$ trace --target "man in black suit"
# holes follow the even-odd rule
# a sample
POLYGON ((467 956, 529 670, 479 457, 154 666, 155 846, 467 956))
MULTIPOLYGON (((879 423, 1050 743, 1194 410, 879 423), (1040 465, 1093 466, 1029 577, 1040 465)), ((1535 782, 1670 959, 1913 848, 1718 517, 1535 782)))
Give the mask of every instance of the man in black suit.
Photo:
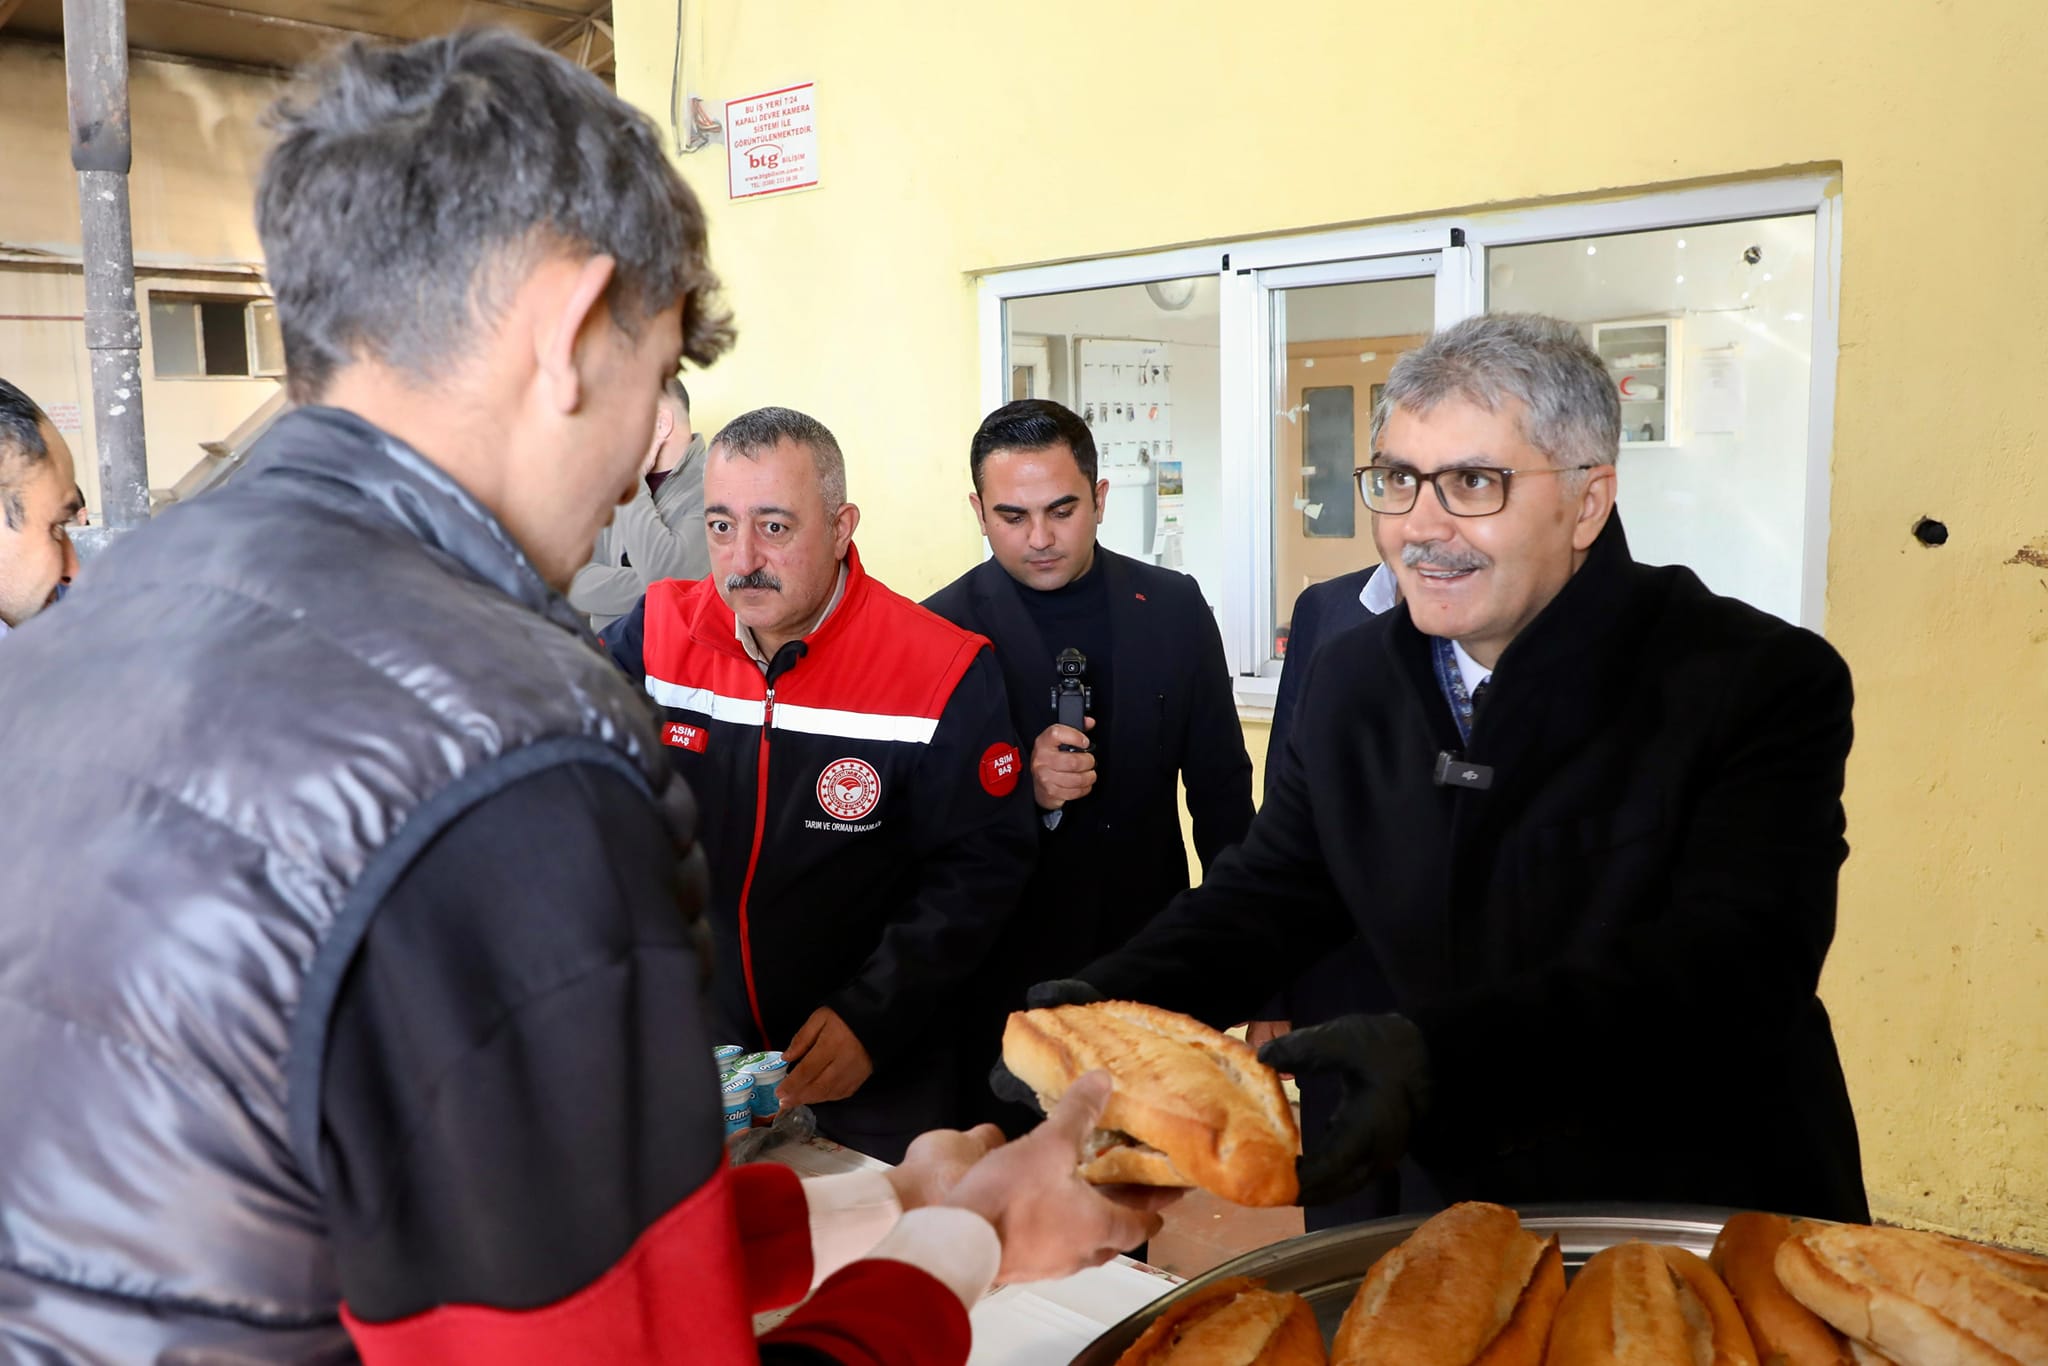
MULTIPOLYGON (((1296 599, 1288 626, 1288 648, 1277 690, 1269 737, 1269 753, 1281 752, 1289 735, 1308 666, 1319 646, 1344 631, 1392 608, 1399 599, 1392 572, 1376 564, 1305 587, 1296 599)), ((1270 789, 1272 771, 1269 767, 1266 783, 1270 789)))
MULTIPOLYGON (((1218 629, 1194 579, 1108 551, 1095 540, 1108 493, 1088 426, 1062 404, 1022 399, 990 413, 971 442, 972 505, 994 556, 934 595, 924 606, 992 641, 1006 682, 1014 724, 1030 750, 1030 775, 1040 816, 1040 859, 1008 932, 965 995, 979 1015, 969 1091, 986 1095, 985 1077, 997 1054, 1002 1020, 1031 982, 1061 976, 1122 945, 1189 883, 1175 783, 1185 780, 1197 851, 1205 869, 1223 849, 1241 839, 1252 817, 1251 773, 1218 629), (1055 657, 1071 647, 1083 655, 1092 704, 1080 729, 1055 724, 1055 657)), ((994 1117, 1024 1125, 1032 1116, 1013 1108, 994 1117)))
POLYGON ((1400 580, 1402 603, 1316 651, 1266 800, 1247 836, 1129 945, 1029 994, 1032 1005, 1113 997, 1147 1001, 1222 1024, 1242 1019, 1279 985, 1356 934, 1384 972, 1394 1008, 1292 1031, 1261 1051, 1280 1070, 1339 1074, 1346 1093, 1328 1130, 1308 1133, 1301 1174, 1306 1204, 1342 1196, 1412 1154, 1447 1199, 1698 1203, 1867 1220, 1856 1125, 1817 980, 1834 932, 1852 696, 1848 668, 1823 638, 1709 591, 1690 570, 1634 562, 1614 508, 1620 403, 1604 364, 1569 323, 1511 314, 1466 319, 1401 357, 1389 379, 1362 485, 1379 551, 1400 580))
MULTIPOLYGON (((1288 651, 1279 682, 1269 734, 1266 788, 1270 794, 1278 755, 1285 750, 1310 664, 1321 645, 1397 605, 1398 591, 1392 571, 1378 564, 1308 586, 1295 601, 1289 624, 1288 651)), ((1394 998, 1376 959, 1364 941, 1355 937, 1302 972, 1248 1025, 1247 1040, 1258 1047, 1296 1028, 1325 1023, 1349 1014, 1393 1010, 1394 998)), ((1390 1171, 1343 1198, 1304 1208, 1305 1226, 1311 1232, 1404 1213, 1427 1213, 1441 1207, 1441 1201, 1415 1163, 1403 1162, 1399 1171, 1390 1171)), ((1334 1116, 1343 1093, 1340 1078, 1327 1074, 1304 1074, 1296 1078, 1301 1098, 1301 1124, 1305 1133, 1319 1133, 1334 1116)))

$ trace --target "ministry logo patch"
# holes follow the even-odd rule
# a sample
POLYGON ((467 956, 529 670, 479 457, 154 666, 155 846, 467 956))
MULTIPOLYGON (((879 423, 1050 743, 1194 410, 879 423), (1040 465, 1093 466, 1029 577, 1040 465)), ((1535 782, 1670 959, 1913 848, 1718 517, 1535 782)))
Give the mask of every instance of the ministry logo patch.
POLYGON ((878 772, 864 760, 849 757, 836 761, 825 768, 817 784, 817 798, 822 809, 837 821, 856 821, 872 812, 880 802, 881 788, 878 772))

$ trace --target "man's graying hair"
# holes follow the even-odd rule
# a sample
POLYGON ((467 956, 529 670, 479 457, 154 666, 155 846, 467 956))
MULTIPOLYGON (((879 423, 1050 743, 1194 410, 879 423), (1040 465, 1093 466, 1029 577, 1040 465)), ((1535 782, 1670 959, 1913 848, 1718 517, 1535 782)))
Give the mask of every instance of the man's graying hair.
MULTIPOLYGON (((1396 361, 1371 421, 1371 436, 1375 452, 1390 413, 1396 406, 1422 416, 1449 399, 1460 399, 1495 413, 1511 400, 1522 402, 1521 437, 1561 468, 1578 469, 1615 462, 1619 446, 1620 412, 1618 390, 1599 355, 1572 324, 1539 314, 1494 314, 1468 318, 1440 332, 1396 361)), ((1586 476, 1576 474, 1565 482, 1582 485, 1586 476)))
POLYGON ((0 514, 10 529, 19 530, 23 523, 24 513, 20 485, 33 468, 49 458, 49 449, 40 427, 47 419, 40 407, 15 385, 0 377, 0 514))
POLYGON ((847 485, 843 455, 834 435, 818 420, 800 412, 782 407, 764 407, 740 415, 721 429, 711 443, 711 449, 726 458, 757 459, 787 439, 807 448, 811 453, 818 483, 828 515, 835 515, 847 502, 847 485))
POLYGON ((611 255, 617 267, 606 298, 615 324, 633 334, 655 314, 681 303, 684 355, 703 366, 725 351, 733 336, 706 258, 704 217, 696 199, 666 160, 655 126, 591 75, 508 30, 471 29, 402 46, 352 40, 312 67, 301 86, 271 109, 267 120, 279 137, 264 166, 257 197, 257 222, 275 295, 293 398, 317 399, 339 367, 368 358, 428 381, 467 356, 479 335, 494 324, 529 269, 550 251, 611 255))

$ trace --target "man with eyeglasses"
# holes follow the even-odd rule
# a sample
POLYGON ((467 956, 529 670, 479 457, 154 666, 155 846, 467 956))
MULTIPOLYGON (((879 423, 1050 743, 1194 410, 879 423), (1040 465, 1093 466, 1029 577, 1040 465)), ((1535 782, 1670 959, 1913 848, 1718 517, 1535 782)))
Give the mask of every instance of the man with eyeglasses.
POLYGON ((1398 576, 1402 604, 1327 643, 1312 660, 1291 733, 1247 838, 1125 949, 1031 992, 1031 1004, 1130 997, 1227 1023, 1243 1018, 1280 983, 1357 933, 1384 973, 1396 1008, 1297 1030, 1264 1046, 1261 1057, 1282 1071, 1337 1074, 1346 1091, 1328 1128, 1305 1137, 1303 1203, 1327 1203, 1412 1155, 1447 1200, 1689 1202, 1867 1219, 1854 1116, 1817 982, 1834 927, 1837 875, 1846 851, 1841 791, 1851 736, 1849 671, 1822 638, 1708 590, 1689 569, 1635 563, 1615 511, 1619 400, 1600 358, 1568 323, 1527 315, 1470 318, 1398 361, 1372 425, 1373 457, 1358 474, 1380 554, 1398 576))

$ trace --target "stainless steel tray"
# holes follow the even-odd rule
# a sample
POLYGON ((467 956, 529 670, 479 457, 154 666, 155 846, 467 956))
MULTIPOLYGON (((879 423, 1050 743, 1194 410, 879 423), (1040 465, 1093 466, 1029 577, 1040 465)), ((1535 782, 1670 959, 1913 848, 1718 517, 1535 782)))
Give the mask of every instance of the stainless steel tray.
MULTIPOLYGON (((1111 1366, 1161 1312, 1219 1280, 1234 1276, 1257 1277, 1273 1290, 1300 1292, 1313 1307, 1327 1344, 1374 1260, 1407 1238, 1425 1220, 1418 1216, 1375 1221, 1304 1235, 1245 1254, 1165 1294, 1112 1327, 1073 1360, 1073 1366, 1111 1366)), ((1689 1206, 1556 1205, 1527 1207, 1519 1211, 1524 1228, 1559 1237, 1568 1277, 1598 1251, 1629 1240, 1674 1244, 1706 1257, 1731 1210, 1689 1206)))

